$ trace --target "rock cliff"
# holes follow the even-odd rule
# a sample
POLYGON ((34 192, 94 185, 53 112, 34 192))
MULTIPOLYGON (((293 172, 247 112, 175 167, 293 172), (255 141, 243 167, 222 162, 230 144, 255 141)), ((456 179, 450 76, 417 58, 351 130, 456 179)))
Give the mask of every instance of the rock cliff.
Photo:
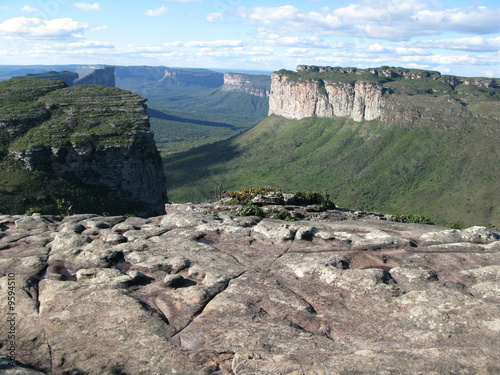
POLYGON ((339 374, 497 374, 500 370, 498 361, 500 244, 498 235, 483 227, 454 230, 436 226, 396 223, 385 220, 383 216, 338 209, 320 212, 313 206, 299 208, 310 214, 308 219, 294 222, 233 215, 231 206, 216 204, 196 205, 167 205, 167 214, 149 219, 84 215, 66 216, 0 216, 0 312, 5 318, 0 321, 2 352, 0 367, 5 374, 139 374, 339 374))
MULTIPOLYGON (((10 91, 17 90, 26 96, 27 106, 14 101, 12 96, 5 97, 5 106, 14 108, 8 118, 0 122, 2 126, 11 136, 7 145, 8 158, 22 162, 24 169, 43 174, 51 178, 61 179, 87 191, 93 197, 99 196, 100 206, 92 208, 104 212, 134 212, 141 215, 154 215, 163 213, 165 185, 162 162, 151 133, 144 99, 137 95, 117 88, 85 85, 64 88, 64 82, 56 80, 23 79, 0 82, 0 92, 6 86, 10 91), (37 95, 26 94, 36 90, 37 95), (32 111, 25 110, 32 107, 32 111)), ((72 209, 83 210, 76 205, 72 209)))
POLYGON ((98 65, 99 66, 82 66, 77 69, 77 73, 79 74, 79 78, 73 81, 73 85, 100 85, 110 87, 115 87, 115 67, 102 66, 98 65))
POLYGON ((443 76, 438 72, 412 69, 383 67, 367 69, 323 67, 299 65, 296 72, 283 70, 273 73, 271 79, 271 93, 269 101, 269 115, 277 115, 292 119, 298 119, 315 116, 323 118, 346 117, 358 122, 378 119, 382 121, 397 122, 411 121, 425 113, 429 103, 419 103, 422 96, 432 97, 448 95, 451 101, 455 100, 465 107, 471 99, 456 98, 455 92, 459 92, 458 96, 471 95, 463 86, 474 86, 478 88, 499 89, 500 85, 496 79, 443 76), (404 101, 409 105, 401 105, 401 97, 405 97, 404 101), (418 98, 407 98, 417 94, 418 98))
POLYGON ((164 76, 158 81, 158 85, 163 86, 177 85, 190 86, 198 86, 214 88, 220 87, 224 81, 223 74, 213 71, 205 69, 174 69, 166 68, 164 71, 164 76))
POLYGON ((258 75, 235 73, 224 73, 224 83, 221 89, 224 91, 234 91, 243 92, 252 95, 262 97, 268 97, 270 92, 270 80, 269 76, 265 75, 258 75))

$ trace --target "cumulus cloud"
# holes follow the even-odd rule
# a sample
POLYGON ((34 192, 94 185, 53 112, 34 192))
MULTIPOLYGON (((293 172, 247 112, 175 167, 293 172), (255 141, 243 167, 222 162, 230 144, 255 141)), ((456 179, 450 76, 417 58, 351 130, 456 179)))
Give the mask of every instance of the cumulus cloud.
POLYGON ((286 46, 301 48, 340 48, 345 46, 345 42, 333 42, 325 40, 317 36, 287 36, 281 37, 278 35, 263 35, 262 38, 266 44, 288 47, 286 46))
POLYGON ((163 6, 163 7, 152 9, 147 10, 145 13, 145 15, 152 17, 160 17, 164 15, 167 12, 168 8, 163 6))
POLYGON ((39 46, 39 48, 43 48, 59 50, 70 50, 93 49, 111 49, 115 48, 113 45, 107 42, 93 41, 83 41, 81 42, 59 43, 53 44, 49 46, 48 45, 44 46, 39 46))
POLYGON ((250 9, 240 10, 238 14, 246 23, 260 27, 262 32, 282 34, 304 32, 355 37, 380 38, 391 40, 402 40, 424 35, 434 35, 446 32, 485 34, 500 31, 500 9, 496 9, 484 7, 472 7, 441 10, 434 10, 431 5, 418 0, 368 0, 358 4, 351 4, 345 7, 334 9, 324 8, 319 12, 309 12, 303 11, 291 5, 276 7, 254 7, 250 9))
POLYGON ((74 3, 73 5, 77 8, 86 12, 96 11, 100 10, 100 4, 96 2, 96 3, 89 4, 91 3, 74 3))
POLYGON ((32 7, 28 5, 26 5, 21 8, 22 13, 23 12, 30 13, 34 13, 40 10, 37 8, 32 7))
POLYGON ((500 37, 486 38, 479 36, 472 37, 449 39, 427 40, 422 41, 401 43, 402 46, 422 48, 446 49, 453 50, 458 50, 474 52, 496 52, 500 50, 500 37))
POLYGON ((9 19, 0 24, 0 35, 15 38, 41 39, 62 38, 68 38, 77 36, 77 34, 83 32, 88 26, 87 24, 78 22, 70 18, 64 18, 48 20, 43 20, 39 18, 27 18, 23 16, 9 19))

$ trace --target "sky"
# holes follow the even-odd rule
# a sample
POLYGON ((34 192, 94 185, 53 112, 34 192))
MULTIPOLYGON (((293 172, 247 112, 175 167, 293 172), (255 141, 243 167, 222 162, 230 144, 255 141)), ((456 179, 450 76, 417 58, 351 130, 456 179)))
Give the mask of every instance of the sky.
POLYGON ((298 64, 365 68, 383 65, 435 70, 452 75, 500 77, 500 0, 305 0, 301 1, 271 0, 133 0, 82 2, 71 0, 0 0, 0 65, 104 64, 113 65, 143 65, 177 67, 261 70, 295 69, 298 64))

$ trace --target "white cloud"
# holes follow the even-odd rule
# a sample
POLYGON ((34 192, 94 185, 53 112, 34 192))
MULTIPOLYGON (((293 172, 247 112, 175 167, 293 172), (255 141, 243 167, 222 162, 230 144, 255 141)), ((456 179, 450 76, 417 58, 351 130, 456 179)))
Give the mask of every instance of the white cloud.
POLYGON ((22 13, 23 12, 30 13, 34 13, 40 10, 37 8, 32 7, 28 5, 26 5, 21 8, 22 13))
POLYGON ((224 22, 225 18, 225 17, 224 13, 216 12, 215 13, 211 13, 206 16, 206 20, 211 23, 224 22))
POLYGON ((91 3, 74 3, 73 5, 77 8, 86 12, 96 11, 100 10, 100 4, 96 2, 96 3, 89 4, 91 3))
POLYGON ((159 7, 161 8, 150 9, 145 12, 145 15, 152 17, 160 17, 166 13, 168 9, 167 7, 159 7))
POLYGON ((214 41, 193 41, 184 43, 184 46, 189 47, 206 47, 210 48, 219 47, 238 47, 242 45, 244 43, 240 40, 218 40, 214 41))
POLYGON ((23 16, 9 19, 0 24, 0 34, 8 37, 19 38, 44 39, 49 38, 67 38, 79 36, 76 34, 83 32, 88 26, 87 24, 78 22, 70 18, 64 18, 48 20, 43 20, 39 18, 27 18, 23 16))
POLYGON ((264 39, 264 43, 272 45, 288 46, 292 47, 307 48, 341 48, 345 46, 345 42, 335 42, 327 41, 317 36, 288 36, 280 37, 276 34, 274 35, 261 35, 262 39, 264 39))
POLYGON ((162 0, 167 2, 169 2, 167 1, 174 2, 186 3, 197 2, 201 2, 204 0, 162 0))
POLYGON ((415 42, 400 43, 402 46, 443 49, 468 51, 475 52, 496 52, 500 50, 500 37, 486 38, 479 36, 474 36, 474 37, 447 39, 427 40, 415 42))
POLYGON ((345 7, 332 10, 324 8, 321 13, 303 11, 291 5, 276 7, 256 7, 249 9, 240 9, 237 14, 248 24, 258 26, 261 33, 287 34, 305 32, 317 35, 332 35, 371 38, 381 38, 391 40, 403 40, 422 35, 435 35, 446 32, 487 34, 500 31, 500 8, 476 7, 458 8, 442 10, 434 10, 432 6, 434 2, 426 2, 419 0, 366 0, 359 4, 351 4, 345 7))
POLYGON ((107 30, 108 28, 108 26, 106 25, 101 25, 103 26, 98 26, 91 29, 91 31, 95 31, 95 32, 107 30))
POLYGON ((38 48, 54 49, 59 50, 68 50, 91 49, 111 49, 115 48, 113 45, 107 42, 93 41, 85 41, 81 42, 57 43, 52 45, 38 46, 38 48))

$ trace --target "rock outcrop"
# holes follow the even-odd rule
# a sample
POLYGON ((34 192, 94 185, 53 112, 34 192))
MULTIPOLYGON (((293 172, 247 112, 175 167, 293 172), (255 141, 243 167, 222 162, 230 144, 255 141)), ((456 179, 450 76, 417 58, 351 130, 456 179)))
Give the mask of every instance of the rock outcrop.
MULTIPOLYGON (((324 118, 346 117, 358 122, 378 119, 387 122, 400 122, 415 121, 415 117, 425 117, 427 105, 419 100, 412 100, 411 96, 417 95, 431 98, 437 95, 449 95, 456 91, 460 94, 450 97, 450 102, 455 101, 465 107, 470 103, 471 90, 463 90, 460 86, 474 86, 478 88, 500 88, 499 81, 495 79, 442 76, 439 72, 414 69, 384 67, 366 69, 297 65, 297 72, 283 70, 273 73, 271 79, 271 93, 269 101, 269 115, 277 115, 292 119, 298 119, 314 116, 324 118)), ((487 97, 478 100, 489 102, 487 97)), ((479 98, 484 93, 479 93, 479 98)))
POLYGON ((243 74, 239 73, 224 73, 224 83, 222 87, 222 91, 230 91, 243 92, 252 95, 262 97, 268 97, 270 92, 270 77, 266 75, 243 74))
POLYGON ((315 116, 323 118, 344 117, 351 118, 355 121, 373 120, 381 116, 384 103, 383 95, 384 91, 381 85, 363 81, 349 82, 334 82, 316 79, 295 82, 290 80, 289 76, 277 73, 273 73, 271 80, 271 95, 269 101, 269 115, 277 115, 292 119, 298 119, 315 116))
POLYGON ((226 205, 208 204, 204 205, 167 205, 167 215, 147 219, 88 215, 64 216, 0 216, 0 312, 5 318, 0 323, 3 357, 0 366, 5 374, 91 374, 355 374, 497 374, 500 370, 498 362, 500 237, 483 227, 454 230, 442 227, 388 222, 379 215, 357 215, 347 210, 331 210, 308 220, 291 222, 255 217, 234 217, 226 205), (8 305, 9 296, 15 296, 15 303, 8 305))
POLYGON ((100 86, 78 86, 63 88, 64 83, 57 80, 22 79, 8 81, 0 84, 0 91, 5 85, 14 91, 17 86, 22 91, 30 87, 37 88, 39 94, 26 99, 30 105, 21 106, 16 102, 18 110, 1 122, 3 128, 12 134, 12 139, 8 145, 8 157, 22 162, 26 170, 45 173, 48 177, 63 179, 80 188, 85 187, 91 196, 99 195, 103 211, 113 213, 122 210, 146 216, 164 213, 165 179, 162 168, 162 161, 156 147, 146 111, 145 99, 135 94, 119 89, 100 86), (35 108, 31 113, 26 108, 35 108), (30 114, 17 116, 24 113, 30 114))

